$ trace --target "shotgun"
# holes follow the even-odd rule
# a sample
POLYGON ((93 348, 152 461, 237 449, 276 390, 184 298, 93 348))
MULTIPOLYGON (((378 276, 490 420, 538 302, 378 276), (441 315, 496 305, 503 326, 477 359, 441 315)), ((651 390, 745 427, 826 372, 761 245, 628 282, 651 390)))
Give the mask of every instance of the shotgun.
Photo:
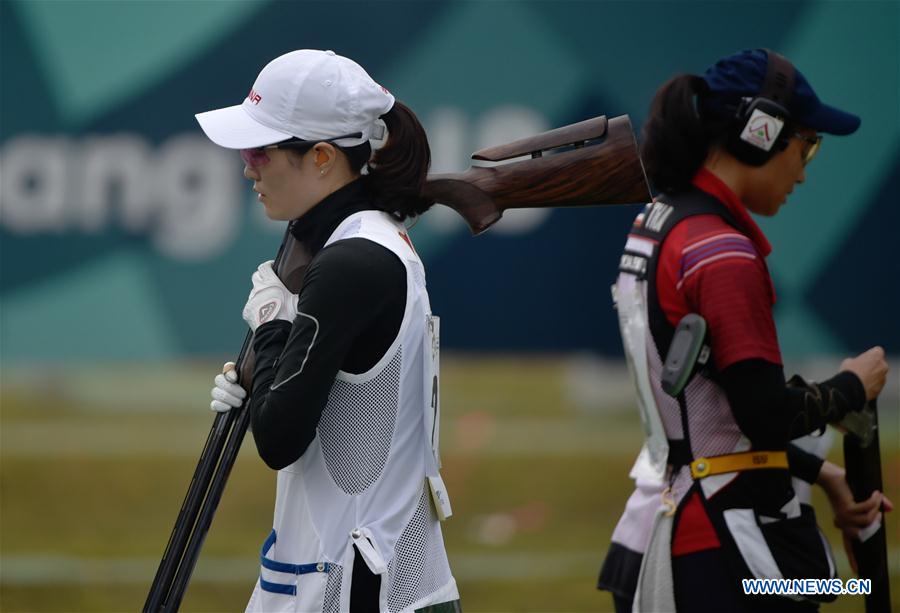
MULTIPOLYGON (((875 490, 884 492, 883 487, 876 403, 873 399, 862 411, 849 413, 839 425, 844 432, 843 447, 847 482, 857 502, 868 499, 875 490)), ((883 511, 873 524, 860 532, 859 536, 851 542, 860 579, 871 579, 871 592, 865 596, 865 613, 887 613, 891 610, 890 591, 890 575, 888 567, 886 529, 883 511)))
MULTIPOLYGON (((217 414, 206 442, 143 608, 144 613, 178 610, 232 467, 239 451, 250 420, 250 412, 243 407, 249 406, 249 398, 240 409, 217 414)), ((286 230, 274 262, 273 268, 286 287, 298 294, 311 257, 302 243, 293 238, 290 224, 286 230)), ((252 346, 253 332, 248 330, 236 362, 239 381, 248 391, 252 388, 254 357, 252 346)))
MULTIPOLYGON (((475 160, 498 162, 528 155, 532 158, 491 167, 474 167, 461 174, 429 175, 424 191, 425 195, 454 209, 465 219, 474 234, 479 234, 500 219, 505 209, 544 206, 577 206, 607 204, 646 203, 651 198, 628 116, 619 116, 607 122, 605 115, 506 144, 478 151, 473 156, 475 160)), ((216 416, 143 608, 144 613, 172 612, 178 610, 250 421, 249 394, 242 407, 216 416)), ((311 256, 301 243, 294 238, 289 225, 275 260, 274 271, 289 290, 298 294, 311 256)), ((247 333, 236 364, 240 384, 249 392, 252 388, 253 357, 251 332, 247 333)))
POLYGON ((465 220, 474 234, 479 234, 501 218, 504 210, 511 208, 570 207, 593 205, 647 203, 651 198, 649 187, 637 148, 629 117, 622 115, 611 119, 601 116, 506 144, 477 151, 471 158, 479 161, 499 162, 525 156, 531 158, 493 166, 474 166, 463 173, 430 175, 424 191, 426 196, 457 211, 465 220))

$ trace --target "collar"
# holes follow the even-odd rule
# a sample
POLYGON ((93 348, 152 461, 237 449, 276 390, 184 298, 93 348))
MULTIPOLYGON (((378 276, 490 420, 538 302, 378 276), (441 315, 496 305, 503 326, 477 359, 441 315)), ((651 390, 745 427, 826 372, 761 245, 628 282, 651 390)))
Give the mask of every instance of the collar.
POLYGON ((697 188, 716 198, 725 206, 759 250, 763 257, 767 257, 772 251, 771 245, 759 227, 750 215, 746 207, 737 195, 720 179, 714 174, 702 166, 692 179, 692 184, 697 188))
POLYGON ((317 254, 340 223, 349 216, 357 212, 376 209, 362 177, 349 183, 331 194, 322 200, 300 218, 293 221, 290 226, 292 235, 305 246, 312 256, 317 254))

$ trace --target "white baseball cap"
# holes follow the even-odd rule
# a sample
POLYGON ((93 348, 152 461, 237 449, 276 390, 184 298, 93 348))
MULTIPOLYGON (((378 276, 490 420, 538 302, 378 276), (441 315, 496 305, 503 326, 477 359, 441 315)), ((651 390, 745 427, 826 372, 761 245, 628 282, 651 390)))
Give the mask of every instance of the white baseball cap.
POLYGON ((213 142, 225 148, 242 149, 270 145, 293 137, 305 140, 330 140, 340 146, 350 147, 361 144, 377 136, 381 124, 376 121, 393 107, 395 98, 389 91, 377 83, 356 62, 329 51, 304 49, 291 52, 274 59, 263 68, 242 104, 201 113, 195 115, 202 129, 213 142), (362 134, 357 138, 334 138, 355 133, 362 134))

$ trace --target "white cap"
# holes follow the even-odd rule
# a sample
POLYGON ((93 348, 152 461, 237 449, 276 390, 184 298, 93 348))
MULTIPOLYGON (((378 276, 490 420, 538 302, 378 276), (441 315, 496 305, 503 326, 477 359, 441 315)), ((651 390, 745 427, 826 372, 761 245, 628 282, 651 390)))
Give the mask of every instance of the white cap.
POLYGON ((196 118, 207 136, 215 143, 225 148, 240 149, 269 145, 294 137, 306 140, 324 140, 358 132, 363 135, 358 138, 345 138, 334 141, 336 145, 349 147, 361 144, 376 136, 380 126, 375 121, 394 106, 394 96, 371 78, 361 66, 349 59, 328 51, 303 49, 291 52, 274 59, 263 68, 242 104, 197 114, 196 118))

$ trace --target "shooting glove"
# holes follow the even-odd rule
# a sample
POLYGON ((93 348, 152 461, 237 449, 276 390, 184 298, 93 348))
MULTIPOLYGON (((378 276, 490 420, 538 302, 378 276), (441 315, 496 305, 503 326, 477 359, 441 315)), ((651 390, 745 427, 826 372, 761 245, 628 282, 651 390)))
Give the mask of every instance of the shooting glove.
POLYGON ((261 264, 251 278, 253 286, 242 314, 243 318, 254 331, 260 324, 277 319, 293 322, 297 314, 298 296, 287 289, 278 278, 272 267, 273 261, 269 260, 261 264))
POLYGON ((236 408, 240 407, 246 395, 246 391, 237 383, 237 374, 232 363, 226 363, 223 369, 223 373, 218 374, 214 380, 214 386, 211 391, 212 401, 209 407, 216 412, 227 412, 232 408, 236 408))

